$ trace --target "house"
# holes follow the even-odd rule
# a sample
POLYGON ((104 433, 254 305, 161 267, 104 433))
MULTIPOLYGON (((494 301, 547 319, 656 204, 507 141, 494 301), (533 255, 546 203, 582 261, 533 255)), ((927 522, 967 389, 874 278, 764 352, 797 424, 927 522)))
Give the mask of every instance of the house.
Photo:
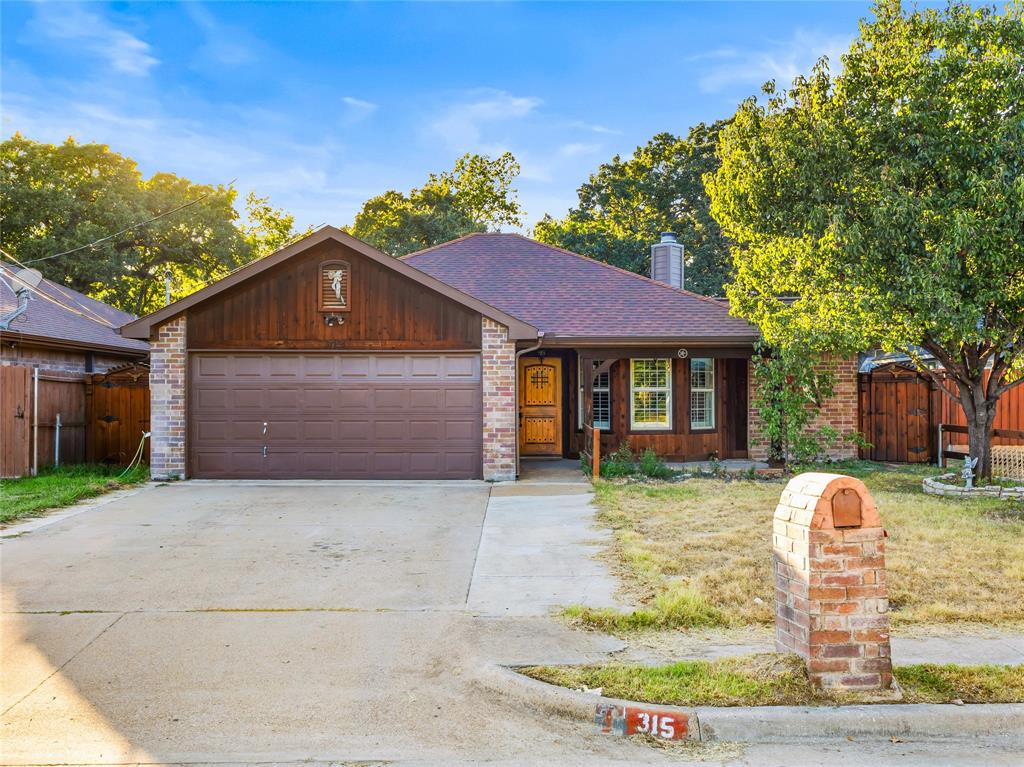
POLYGON ((17 282, 18 267, 0 261, 0 477, 18 477, 58 461, 75 464, 87 459, 88 433, 86 420, 88 376, 146 361, 148 355, 148 342, 119 335, 117 328, 136 317, 44 278, 31 288, 17 282))
MULTIPOLYGON (((684 291, 682 249, 670 236, 652 246, 653 280, 514 234, 475 234, 396 260, 333 227, 324 228, 157 312, 124 326, 123 335, 152 343, 152 470, 155 477, 239 478, 510 479, 517 474, 519 456, 575 456, 585 422, 601 428, 606 449, 625 441, 675 460, 763 456, 756 411, 751 410, 749 362, 758 332, 721 302, 684 291)), ((843 384, 821 415, 848 432, 856 428, 856 359, 840 366, 843 384)))
MULTIPOLYGON (((99 372, 134 361, 145 360, 148 355, 148 343, 144 340, 129 338, 117 333, 119 327, 132 320, 135 316, 44 278, 30 293, 25 311, 14 318, 7 329, 0 327, 0 365, 37 367, 43 375, 75 374, 99 372)), ((15 276, 20 269, 0 260, 0 322, 18 309, 19 299, 15 292, 15 276)))

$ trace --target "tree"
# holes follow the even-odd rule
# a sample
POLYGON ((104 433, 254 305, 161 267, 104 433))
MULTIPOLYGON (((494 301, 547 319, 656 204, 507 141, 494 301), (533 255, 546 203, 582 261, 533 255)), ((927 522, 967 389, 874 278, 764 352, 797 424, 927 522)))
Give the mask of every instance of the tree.
POLYGON ((962 405, 967 416, 970 450, 983 477, 990 474, 989 444, 999 395, 1024 381, 1024 20, 1020 3, 1003 12, 953 3, 943 11, 929 9, 904 13, 898 0, 877 3, 874 22, 861 22, 860 35, 842 60, 842 73, 833 76, 825 59, 785 90, 766 84, 766 103, 747 99, 720 138, 721 169, 707 178, 713 212, 726 234, 738 243, 734 251, 735 279, 727 290, 733 310, 758 324, 769 343, 851 352, 878 346, 890 350, 922 347, 941 362, 956 385, 949 386, 919 359, 920 370, 962 405))
POLYGON ((729 244, 712 216, 702 177, 718 168, 716 152, 718 135, 725 123, 717 122, 709 126, 702 123, 691 129, 686 139, 667 133, 658 134, 626 160, 617 155, 608 163, 603 164, 578 191, 579 203, 562 221, 546 216, 536 226, 535 235, 538 239, 638 273, 649 274, 649 247, 658 240, 661 232, 673 231, 686 250, 686 287, 702 294, 720 295, 731 268, 729 244))
POLYGON ((17 134, 0 144, 0 216, 3 222, 3 247, 20 261, 40 269, 48 278, 133 313, 144 314, 164 305, 164 270, 171 270, 173 299, 187 295, 259 255, 267 253, 291 236, 292 218, 272 209, 263 198, 248 197, 251 228, 245 228, 234 205, 237 193, 232 187, 201 185, 169 173, 158 173, 144 180, 134 161, 100 144, 79 144, 70 138, 59 146, 36 142, 17 134), (91 247, 82 247, 112 235, 116 235, 91 247))
POLYGON ((413 189, 407 194, 391 190, 368 200, 357 215, 350 231, 354 236, 391 255, 400 256, 472 233, 499 229, 503 225, 521 225, 523 213, 512 185, 521 168, 510 152, 493 159, 483 155, 467 154, 458 159, 451 171, 430 175, 423 187, 413 189))
POLYGON ((242 226, 242 232, 249 249, 251 258, 261 258, 282 248, 298 238, 310 234, 313 230, 311 226, 300 232, 294 230, 294 216, 271 206, 268 197, 258 197, 255 192, 248 192, 246 199, 246 217, 250 223, 242 226))

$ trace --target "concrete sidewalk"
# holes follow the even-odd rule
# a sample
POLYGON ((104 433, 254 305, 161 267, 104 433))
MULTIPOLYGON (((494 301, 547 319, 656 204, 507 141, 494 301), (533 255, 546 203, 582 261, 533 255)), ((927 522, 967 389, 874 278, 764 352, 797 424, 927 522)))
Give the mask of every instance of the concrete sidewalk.
MULTIPOLYGON (((891 642, 893 662, 898 665, 925 663, 971 665, 1016 665, 1024 663, 1024 635, 1017 632, 994 629, 975 628, 967 630, 952 626, 946 631, 933 630, 927 635, 902 635, 899 627, 892 631, 891 642)), ((617 660, 648 665, 660 665, 680 660, 707 659, 775 651, 772 631, 769 626, 733 630, 699 630, 664 632, 637 635, 629 639, 628 647, 617 655, 617 660)))
POLYGON ((625 607, 614 598, 618 583, 598 556, 610 540, 610 532, 595 527, 592 489, 588 482, 516 484, 493 487, 487 508, 467 603, 468 611, 481 616, 546 616, 559 607, 578 604, 600 607, 625 607))

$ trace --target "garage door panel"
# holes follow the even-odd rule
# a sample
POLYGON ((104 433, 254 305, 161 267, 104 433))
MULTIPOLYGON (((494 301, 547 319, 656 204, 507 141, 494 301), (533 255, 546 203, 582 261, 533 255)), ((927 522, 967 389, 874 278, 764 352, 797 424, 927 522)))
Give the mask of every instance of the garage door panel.
POLYGON ((481 475, 482 398, 480 388, 481 371, 479 354, 276 354, 246 352, 231 354, 198 353, 192 356, 189 430, 191 471, 195 477, 340 478, 473 478, 481 475), (263 422, 269 423, 267 436, 263 435, 263 422))
POLYGON ((475 388, 454 387, 443 390, 444 400, 444 409, 449 411, 454 410, 465 410, 474 411, 478 409, 478 404, 479 390, 475 388))

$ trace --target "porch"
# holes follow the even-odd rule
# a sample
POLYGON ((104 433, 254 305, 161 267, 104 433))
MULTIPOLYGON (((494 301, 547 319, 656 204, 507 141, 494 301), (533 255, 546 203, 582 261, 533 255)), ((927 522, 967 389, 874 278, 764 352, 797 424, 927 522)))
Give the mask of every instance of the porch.
POLYGON ((637 454, 649 448, 669 462, 748 459, 749 347, 670 346, 544 348, 522 355, 518 363, 518 434, 520 455, 525 459, 538 456, 576 459, 583 447, 590 426, 599 430, 602 454, 613 451, 627 440, 637 454))

